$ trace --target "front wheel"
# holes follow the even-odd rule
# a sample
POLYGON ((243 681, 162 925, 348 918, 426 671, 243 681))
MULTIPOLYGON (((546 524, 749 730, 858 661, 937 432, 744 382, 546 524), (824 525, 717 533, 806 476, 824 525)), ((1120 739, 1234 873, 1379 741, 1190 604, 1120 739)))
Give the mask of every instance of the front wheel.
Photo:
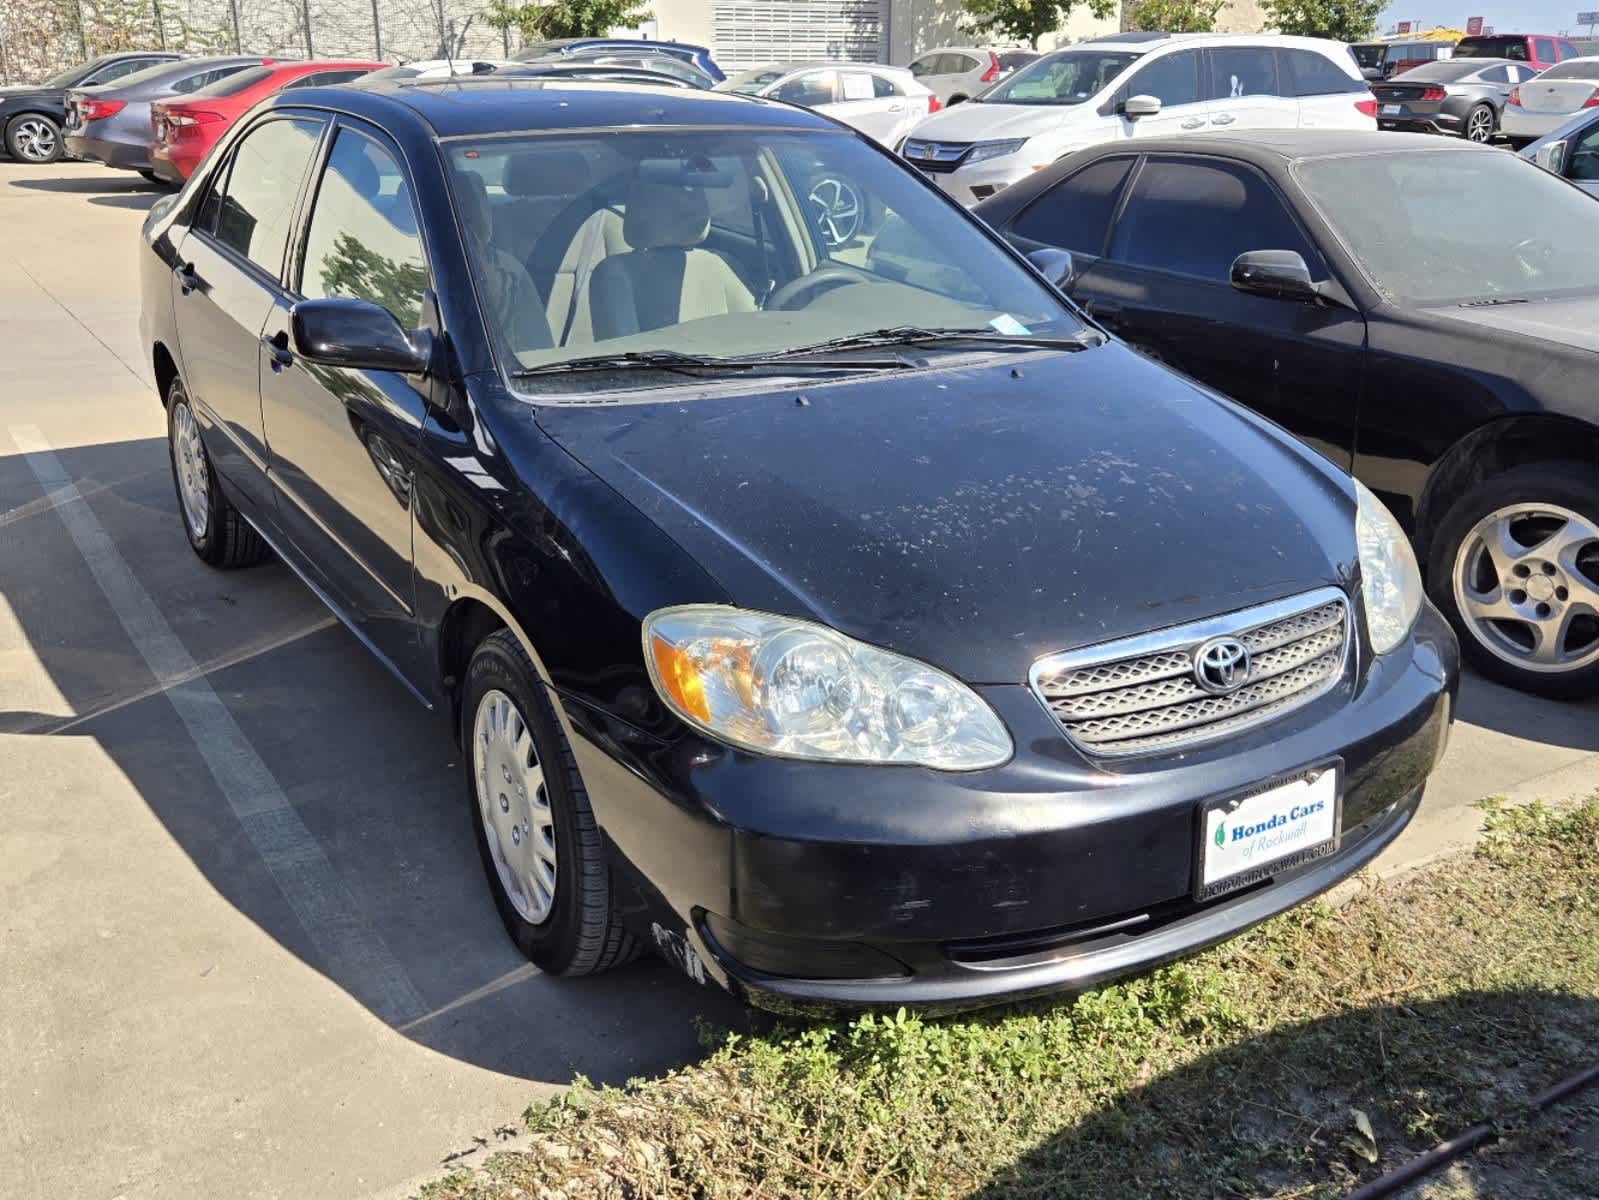
POLYGON ((26 113, 11 120, 5 131, 6 149, 14 160, 36 164, 53 163, 61 157, 63 150, 60 127, 53 119, 42 114, 26 113))
POLYGON ((211 465, 194 412, 181 382, 175 379, 169 386, 167 401, 169 456, 181 517, 192 549, 207 564, 222 568, 245 567, 262 561, 269 553, 266 543, 228 500, 211 465))
POLYGON ((1484 674, 1522 690, 1563 699, 1599 694, 1599 469, 1572 463, 1545 463, 1514 468, 1473 488, 1452 506, 1441 522, 1429 556, 1429 592, 1454 625, 1465 653, 1484 674))
POLYGON ((467 795, 480 856, 501 921, 521 952, 545 973, 582 976, 601 971, 635 958, 639 945, 621 924, 613 899, 600 835, 573 757, 530 658, 510 630, 502 630, 484 639, 472 658, 463 687, 461 729, 467 795))
POLYGON ((1463 136, 1469 141, 1486 144, 1492 140, 1496 131, 1496 117, 1493 107, 1487 104, 1480 104, 1473 107, 1467 114, 1463 128, 1463 136))

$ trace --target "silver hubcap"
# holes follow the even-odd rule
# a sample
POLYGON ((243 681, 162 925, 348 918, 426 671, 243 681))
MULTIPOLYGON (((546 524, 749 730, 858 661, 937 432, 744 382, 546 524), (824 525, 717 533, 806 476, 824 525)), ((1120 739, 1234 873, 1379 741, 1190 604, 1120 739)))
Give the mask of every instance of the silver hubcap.
POLYGON ((474 720, 473 753, 478 807, 487 842, 503 890, 523 919, 537 925, 548 918, 554 902, 557 867, 554 821, 543 773, 531 733, 516 703, 502 691, 491 690, 480 700, 474 720))
POLYGON ((1499 658, 1518 667, 1547 674, 1581 669, 1599 660, 1599 524, 1557 505, 1516 504, 1501 508, 1483 518, 1461 543, 1454 568, 1455 600, 1473 636, 1499 658))
POLYGON ((1479 109, 1473 111, 1468 120, 1467 136, 1469 140, 1484 142, 1490 139, 1492 128, 1492 116, 1487 110, 1479 109))
POLYGON ((18 125, 15 140, 15 148, 22 158, 34 161, 45 161, 54 153, 56 143, 56 132, 52 125, 42 120, 25 118, 18 125))
POLYGON ((173 459, 184 518, 194 538, 203 538, 207 532, 209 517, 209 486, 208 463, 197 425, 189 405, 179 402, 174 409, 172 421, 173 459))
POLYGON ((862 217, 862 205, 859 195, 850 184, 836 178, 827 178, 819 181, 810 192, 809 199, 818 212, 824 237, 829 247, 841 246, 852 240, 859 231, 862 217))

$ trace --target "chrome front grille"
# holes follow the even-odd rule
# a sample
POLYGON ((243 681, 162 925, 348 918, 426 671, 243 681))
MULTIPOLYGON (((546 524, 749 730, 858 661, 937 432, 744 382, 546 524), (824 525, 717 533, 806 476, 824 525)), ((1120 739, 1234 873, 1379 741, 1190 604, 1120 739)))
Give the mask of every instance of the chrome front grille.
POLYGON ((913 165, 925 171, 939 173, 951 172, 957 169, 971 147, 972 143, 949 143, 918 139, 909 139, 904 143, 902 154, 913 165))
POLYGON ((1124 756, 1178 749, 1240 731, 1293 711, 1327 691, 1342 676, 1350 635, 1348 604, 1340 589, 1326 589, 1217 618, 1040 659, 1030 673, 1031 686, 1075 744, 1094 756, 1124 756), (1219 637, 1235 638, 1249 650, 1249 670, 1235 690, 1219 694, 1200 685, 1194 655, 1204 643, 1219 637))

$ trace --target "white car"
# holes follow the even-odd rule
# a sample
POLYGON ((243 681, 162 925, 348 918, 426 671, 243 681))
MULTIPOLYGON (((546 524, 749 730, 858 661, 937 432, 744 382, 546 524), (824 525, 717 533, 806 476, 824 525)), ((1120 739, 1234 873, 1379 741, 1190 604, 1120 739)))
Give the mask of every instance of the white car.
POLYGON ((1511 91, 1503 111, 1500 126, 1501 132, 1515 144, 1543 137, 1585 107, 1599 106, 1599 57, 1583 57, 1565 60, 1549 68, 1530 81, 1522 83, 1511 91))
POLYGON ((902 68, 850 63, 810 63, 806 64, 774 64, 753 68, 717 84, 715 90, 766 97, 802 105, 844 122, 887 146, 895 146, 908 132, 941 107, 937 97, 902 68))
POLYGON ((506 60, 477 60, 469 58, 420 60, 371 72, 362 78, 363 83, 384 80, 427 80, 447 78, 455 76, 490 74, 503 68, 524 66, 523 63, 506 60))
POLYGON ((1009 74, 1039 57, 1037 53, 1027 50, 962 47, 940 47, 918 56, 908 67, 912 75, 935 93, 944 105, 957 104, 979 94, 1009 74))
POLYGON ((964 204, 973 204, 1076 150, 1110 141, 1214 130, 1313 128, 1375 130, 1376 103, 1347 46, 1330 40, 1274 35, 1178 35, 1130 33, 1087 42, 1042 57, 981 96, 937 114, 917 127, 900 149, 904 157, 964 204))

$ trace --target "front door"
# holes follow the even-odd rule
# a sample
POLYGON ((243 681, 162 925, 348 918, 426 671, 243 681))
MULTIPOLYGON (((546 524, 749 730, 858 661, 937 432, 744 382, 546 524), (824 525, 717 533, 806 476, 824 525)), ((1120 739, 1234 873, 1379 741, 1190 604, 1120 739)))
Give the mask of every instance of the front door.
POLYGON ((181 243, 173 283, 173 302, 187 388, 203 429, 210 461, 255 511, 271 513, 273 504, 266 478, 267 448, 261 417, 257 353, 265 321, 282 291, 279 283, 287 240, 303 180, 325 123, 317 119, 296 117, 267 119, 252 128, 230 153, 229 162, 213 175, 198 218, 181 243))
POLYGON ((1212 107, 1204 100, 1201 73, 1202 57, 1199 51, 1187 50, 1164 54, 1141 67, 1117 93, 1115 104, 1119 111, 1132 96, 1152 96, 1162 101, 1159 114, 1132 119, 1121 113, 1119 120, 1119 132, 1121 137, 1156 137, 1196 132, 1207 127, 1212 107))
POLYGON ((397 154, 375 135, 341 123, 310 196, 303 243, 290 276, 293 292, 280 298, 267 316, 261 347, 261 401, 282 528, 312 562, 345 614, 401 675, 414 683, 423 677, 414 630, 411 537, 411 483, 416 444, 426 412, 423 378, 379 371, 356 371, 311 364, 293 354, 289 313, 295 298, 353 297, 381 304, 409 330, 419 326, 429 278, 410 186, 397 154))

